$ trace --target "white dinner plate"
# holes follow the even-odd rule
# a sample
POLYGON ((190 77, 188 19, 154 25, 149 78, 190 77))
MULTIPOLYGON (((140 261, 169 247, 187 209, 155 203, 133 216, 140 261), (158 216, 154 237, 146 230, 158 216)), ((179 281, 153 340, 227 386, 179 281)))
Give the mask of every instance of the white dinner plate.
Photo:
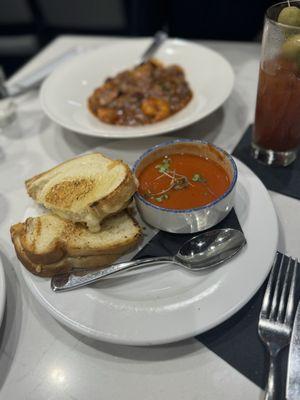
MULTIPOLYGON (((235 209, 247 241, 247 245, 238 255, 222 266, 211 270, 194 273, 167 265, 145 270, 130 276, 126 275, 111 278, 94 285, 69 292, 55 293, 50 290, 50 279, 36 277, 22 267, 24 279, 33 295, 58 321, 79 333, 101 340, 115 343, 133 345, 147 345, 167 343, 194 336, 218 325, 236 312, 251 298, 261 285, 269 272, 277 248, 278 232, 277 219, 272 202, 266 189, 258 178, 241 162, 236 160, 239 174, 235 201, 235 209)), ((113 158, 122 158, 131 165, 141 153, 135 146, 124 146, 124 140, 106 145, 100 150, 113 158)), ((157 143, 156 138, 142 139, 145 146, 149 147, 157 143)), ((144 244, 156 232, 148 228, 145 232, 144 244)), ((25 217, 29 216, 34 211, 29 207, 25 217)))
POLYGON ((6 291, 5 276, 2 261, 0 255, 0 325, 1 325, 5 308, 6 300, 6 291))
POLYGON ((178 64, 184 68, 187 80, 193 92, 193 98, 185 108, 171 117, 159 122, 149 125, 137 127, 125 127, 105 124, 92 115, 87 107, 87 100, 95 88, 101 86, 106 79, 125 69, 131 68, 139 62, 139 57, 150 43, 150 39, 135 39, 133 40, 125 40, 119 43, 108 45, 87 53, 81 54, 62 65, 50 75, 42 85, 40 96, 41 104, 44 111, 53 121, 70 130, 79 133, 98 137, 121 138, 131 138, 157 135, 173 131, 203 118, 218 108, 228 97, 232 89, 234 81, 234 74, 231 66, 220 54, 206 47, 183 40, 174 39, 167 40, 157 52, 156 57, 167 64, 178 64))

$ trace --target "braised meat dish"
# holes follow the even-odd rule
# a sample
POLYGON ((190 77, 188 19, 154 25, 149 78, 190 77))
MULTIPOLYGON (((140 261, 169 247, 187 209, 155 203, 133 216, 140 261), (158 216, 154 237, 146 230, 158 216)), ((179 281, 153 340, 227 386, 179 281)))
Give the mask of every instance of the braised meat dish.
POLYGON ((151 60, 130 70, 126 70, 118 74, 113 78, 108 78, 103 85, 96 89, 92 95, 88 98, 88 106, 91 112, 103 122, 110 124, 128 126, 136 126, 154 123, 169 117, 181 110, 188 104, 192 97, 192 92, 185 78, 183 69, 177 65, 171 65, 166 67, 161 63, 156 60, 151 60))

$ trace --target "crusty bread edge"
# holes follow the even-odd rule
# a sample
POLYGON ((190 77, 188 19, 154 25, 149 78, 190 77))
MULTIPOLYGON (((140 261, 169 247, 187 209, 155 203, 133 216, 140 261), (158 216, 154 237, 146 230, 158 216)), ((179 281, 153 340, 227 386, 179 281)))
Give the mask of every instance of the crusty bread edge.
POLYGON ((110 160, 110 159, 99 152, 96 152, 92 153, 87 153, 87 154, 74 157, 62 162, 55 166, 26 180, 25 181, 25 185, 29 196, 35 199, 34 194, 30 189, 30 185, 35 181, 45 175, 59 168, 63 165, 67 164, 72 161, 82 157, 86 155, 96 154, 100 154, 103 157, 110 160))
MULTIPOLYGON (((70 269, 68 268, 70 267, 61 265, 58 263, 53 268, 53 263, 51 269, 49 266, 35 263, 30 259, 24 250, 23 246, 22 246, 20 238, 15 230, 13 230, 14 226, 11 229, 11 235, 15 250, 17 256, 19 260, 28 271, 32 273, 41 277, 50 277, 56 274, 66 272, 70 269)), ((20 225, 22 224, 17 224, 20 225)))
MULTIPOLYGON (((111 202, 114 196, 113 195, 114 191, 119 196, 123 185, 130 185, 130 189, 126 190, 129 192, 133 191, 127 198, 128 201, 132 196, 137 188, 136 180, 134 178, 132 172, 127 164, 121 160, 113 160, 99 152, 95 152, 93 153, 89 153, 85 155, 98 154, 104 158, 108 160, 120 163, 124 166, 126 171, 126 175, 124 179, 113 192, 98 201, 91 203, 90 206, 97 209, 100 203, 102 204, 102 200, 106 203, 111 202)), ((26 189, 29 196, 36 200, 35 193, 31 190, 30 186, 38 179, 52 171, 53 171, 59 168, 63 165, 68 163, 76 159, 82 158, 83 155, 76 157, 74 157, 59 164, 54 167, 49 169, 26 180, 25 183, 26 189)))
MULTIPOLYGON (((33 263, 40 263, 38 264, 48 263, 48 264, 57 262, 61 260, 65 255, 65 251, 63 243, 57 241, 52 243, 49 247, 47 252, 42 254, 36 254, 33 250, 28 244, 26 234, 28 226, 31 220, 38 220, 40 217, 28 217, 24 223, 19 223, 11 227, 11 236, 14 237, 18 236, 21 245, 24 251, 33 263)), ((39 235, 38 231, 36 235, 39 235)))
POLYGON ((85 269, 98 269, 108 266, 124 254, 135 248, 140 241, 142 236, 141 228, 132 216, 130 216, 134 224, 138 229, 135 236, 124 243, 120 246, 113 246, 105 252, 103 251, 93 254, 71 256, 65 248, 65 253, 57 253, 57 250, 61 250, 61 248, 55 248, 51 253, 39 255, 30 253, 23 247, 21 239, 24 229, 25 222, 16 224, 11 227, 10 230, 12 241, 18 258, 25 268, 32 273, 41 277, 50 277, 76 269, 84 268, 85 269), (54 258, 58 261, 53 262, 54 258))
MULTIPOLYGON (((128 165, 119 159, 114 161, 120 163, 124 166, 126 174, 124 178, 115 189, 106 196, 88 205, 87 207, 93 215, 99 218, 99 224, 106 217, 112 214, 116 214, 120 211, 125 209, 131 201, 133 196, 137 189, 137 181, 128 165)), ((29 196, 36 200, 37 200, 36 191, 30 186, 38 179, 52 171, 71 161, 81 157, 79 156, 68 160, 48 170, 25 181, 25 185, 29 196)), ((62 217, 69 219, 69 217, 64 215, 63 209, 58 211, 50 207, 50 210, 62 217)), ((111 159, 98 152, 89 154, 99 154, 110 161, 111 159)), ((78 220, 78 222, 86 222, 83 220, 78 220)))

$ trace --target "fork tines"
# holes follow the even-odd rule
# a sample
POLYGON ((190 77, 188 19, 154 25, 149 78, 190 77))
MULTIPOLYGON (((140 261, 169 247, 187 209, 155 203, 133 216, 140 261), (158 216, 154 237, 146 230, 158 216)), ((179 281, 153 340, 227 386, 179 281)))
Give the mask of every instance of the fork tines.
POLYGON ((266 319, 289 325, 292 324, 295 306, 295 302, 296 280, 298 260, 293 258, 288 258, 277 253, 274 261, 269 279, 262 306, 260 317, 266 319))

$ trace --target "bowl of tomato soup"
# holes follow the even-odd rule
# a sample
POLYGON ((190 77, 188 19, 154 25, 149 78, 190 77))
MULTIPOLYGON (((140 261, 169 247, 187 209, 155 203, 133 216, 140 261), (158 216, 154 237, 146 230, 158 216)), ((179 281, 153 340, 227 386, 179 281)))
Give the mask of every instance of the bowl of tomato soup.
POLYGON ((214 145, 200 140, 191 140, 179 139, 174 141, 160 144, 149 149, 137 160, 133 168, 136 177, 139 183, 135 198, 137 206, 142 217, 147 223, 161 230, 174 233, 192 233, 202 231, 215 225, 225 218, 232 208, 233 204, 237 177, 237 168, 233 159, 228 153, 214 145))

